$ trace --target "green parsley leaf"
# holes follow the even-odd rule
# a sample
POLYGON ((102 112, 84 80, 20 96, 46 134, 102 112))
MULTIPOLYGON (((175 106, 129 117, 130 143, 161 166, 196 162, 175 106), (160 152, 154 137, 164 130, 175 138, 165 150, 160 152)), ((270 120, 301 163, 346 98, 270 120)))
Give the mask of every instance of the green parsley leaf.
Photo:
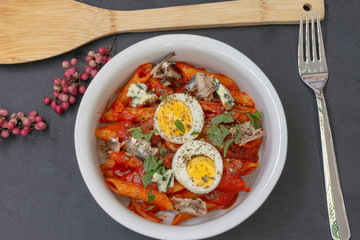
POLYGON ((259 124, 258 120, 262 119, 261 118, 261 113, 257 112, 253 113, 246 113, 247 115, 250 119, 256 129, 259 128, 259 124))
POLYGON ((153 171, 149 172, 143 175, 142 179, 142 183, 145 188, 149 185, 150 185, 152 181, 152 177, 155 172, 156 171, 153 171))
POLYGON ((148 195, 148 201, 151 205, 154 200, 155 198, 155 195, 152 194, 152 190, 150 189, 149 188, 148 195))
POLYGON ((236 111, 245 113, 250 119, 256 129, 259 128, 259 124, 258 120, 261 120, 261 113, 259 112, 251 113, 250 111, 246 111, 234 110, 236 111))
POLYGON ((185 133, 185 128, 183 124, 180 120, 176 119, 178 120, 174 121, 174 123, 178 130, 182 132, 183 133, 185 133))
POLYGON ((239 141, 242 135, 241 126, 240 124, 237 124, 234 126, 238 133, 237 133, 236 137, 236 141, 239 141))
POLYGON ((137 130, 141 130, 141 127, 135 127, 133 128, 127 129, 127 132, 131 132, 137 130))
POLYGON ((191 136, 195 135, 199 135, 201 133, 199 132, 193 131, 195 132, 193 132, 189 135, 193 135, 191 136))
POLYGON ((230 132, 227 128, 222 125, 219 126, 221 127, 215 126, 217 125, 212 125, 207 131, 207 136, 212 142, 215 146, 220 146, 223 142, 225 138, 230 132))
POLYGON ((168 149, 166 147, 162 147, 160 150, 160 155, 162 156, 166 156, 164 155, 168 154, 168 149))
POLYGON ((164 166, 160 166, 154 170, 147 173, 143 175, 142 180, 143 186, 146 187, 150 184, 151 184, 152 180, 152 176, 156 173, 162 174, 165 171, 164 166))
POLYGON ((143 133, 141 127, 136 127, 134 128, 128 129, 127 132, 132 132, 132 137, 134 137, 134 138, 139 140, 140 139, 144 138, 147 142, 149 142, 151 138, 154 133, 158 133, 158 131, 156 129, 152 130, 147 134, 143 133))
POLYGON ((145 209, 150 210, 151 210, 157 206, 153 205, 151 206, 150 206, 145 209))
POLYGON ((148 134, 144 134, 144 139, 148 142, 149 142, 151 138, 154 133, 158 133, 158 130, 154 129, 155 130, 151 130, 148 134))
POLYGON ((211 193, 210 196, 211 199, 214 199, 215 198, 215 194, 213 193, 211 193))
POLYGON ((232 143, 236 140, 234 139, 229 139, 225 142, 224 151, 224 157, 226 157, 226 154, 228 149, 231 144, 232 143))
POLYGON ((153 156, 148 156, 145 158, 144 165, 144 169, 147 173, 151 171, 156 169, 159 165, 161 163, 158 163, 158 158, 153 156))
POLYGON ((230 113, 223 113, 225 114, 221 114, 211 119, 211 123, 214 124, 226 123, 230 123, 234 121, 234 120, 231 115, 230 113))

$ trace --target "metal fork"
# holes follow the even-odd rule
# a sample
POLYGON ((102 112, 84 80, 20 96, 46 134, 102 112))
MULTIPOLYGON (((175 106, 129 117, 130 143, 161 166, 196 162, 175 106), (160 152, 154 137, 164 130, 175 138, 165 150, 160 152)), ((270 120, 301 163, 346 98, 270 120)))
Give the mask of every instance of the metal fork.
POLYGON ((314 22, 314 14, 312 11, 311 18, 311 47, 310 49, 309 28, 309 17, 306 13, 305 57, 304 59, 304 46, 303 23, 303 14, 301 14, 299 35, 298 56, 298 66, 300 76, 304 83, 308 85, 314 92, 316 96, 319 117, 322 152, 325 186, 328 212, 331 235, 333 239, 349 239, 351 235, 346 213, 338 172, 335 153, 329 121, 324 96, 323 90, 328 78, 328 71, 319 15, 317 11, 317 43, 314 22))

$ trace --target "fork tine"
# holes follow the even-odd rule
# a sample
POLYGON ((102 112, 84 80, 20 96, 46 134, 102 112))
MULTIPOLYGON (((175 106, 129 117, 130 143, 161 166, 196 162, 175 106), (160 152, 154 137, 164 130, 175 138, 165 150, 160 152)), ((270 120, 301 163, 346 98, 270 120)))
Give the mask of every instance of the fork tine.
POLYGON ((311 26, 312 42, 311 40, 312 44, 312 57, 313 61, 315 61, 319 58, 318 57, 316 53, 316 44, 315 35, 314 18, 314 14, 312 10, 311 19, 311 26))
POLYGON ((318 44, 319 50, 318 48, 319 54, 319 59, 322 61, 326 62, 325 50, 323 40, 321 27, 319 13, 317 10, 317 24, 318 40, 318 44))
POLYGON ((299 64, 304 61, 304 57, 303 40, 303 14, 301 13, 300 23, 299 32, 299 39, 298 52, 299 64))
POLYGON ((304 60, 309 61, 311 57, 310 56, 310 49, 309 34, 309 25, 308 12, 306 15, 306 35, 305 39, 306 47, 306 59, 304 60))

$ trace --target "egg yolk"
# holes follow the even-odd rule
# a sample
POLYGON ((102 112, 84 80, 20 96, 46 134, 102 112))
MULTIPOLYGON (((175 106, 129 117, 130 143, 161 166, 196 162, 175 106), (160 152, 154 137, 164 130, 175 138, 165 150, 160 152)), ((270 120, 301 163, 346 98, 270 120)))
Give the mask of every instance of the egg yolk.
POLYGON ((190 178, 194 183, 195 185, 203 187, 208 187, 212 185, 215 180, 216 172, 216 168, 214 160, 206 156, 196 156, 188 161, 186 165, 187 172, 190 178))
POLYGON ((192 116, 191 112, 187 106, 181 101, 176 99, 177 100, 170 100, 162 104, 159 109, 156 118, 158 125, 162 132, 168 135, 176 137, 181 136, 189 132, 192 127, 192 116), (184 127, 184 132, 180 131, 175 124, 177 120, 181 121, 181 122, 184 127))

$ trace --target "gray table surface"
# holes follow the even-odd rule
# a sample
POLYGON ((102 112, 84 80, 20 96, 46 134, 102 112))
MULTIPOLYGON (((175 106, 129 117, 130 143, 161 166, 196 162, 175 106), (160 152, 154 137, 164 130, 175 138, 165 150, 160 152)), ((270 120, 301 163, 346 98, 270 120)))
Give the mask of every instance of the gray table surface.
MULTIPOLYGON (((69 53, 49 59, 31 63, 12 65, 0 65, 0 106, 12 112, 35 110, 44 116, 49 128, 45 131, 32 133, 26 137, 17 136, 0 141, 0 192, 0 239, 150 239, 120 225, 105 213, 96 203, 89 192, 80 174, 75 155, 73 133, 78 105, 69 109, 65 114, 59 115, 42 103, 42 98, 52 93, 52 79, 61 76, 63 72, 61 62, 75 56, 82 57, 90 50, 111 44, 112 37, 107 37, 88 44, 69 53)), ((245 54, 259 66, 269 78, 280 96, 286 115, 289 133, 287 160, 282 174, 275 188, 265 202, 251 217, 235 228, 210 239, 330 239, 322 169, 321 150, 319 135, 318 117, 313 93, 299 78, 297 68, 297 55, 298 25, 293 25, 246 27, 177 31, 171 33, 190 33, 209 37, 225 42, 245 54)), ((350 0, 344 1, 326 0, 326 18, 322 23, 330 75, 325 92, 337 157, 340 177, 353 239, 360 239, 360 180, 358 172, 360 168, 360 146, 358 141, 360 134, 358 122, 360 118, 360 79, 359 75, 360 57, 360 38, 359 21, 360 1, 350 0)), ((88 4, 105 8, 127 10, 206 2, 198 0, 136 1, 91 1, 87 0, 88 4)), ((134 33, 117 35, 115 53, 141 40, 169 32, 153 32, 151 33, 134 33)))

